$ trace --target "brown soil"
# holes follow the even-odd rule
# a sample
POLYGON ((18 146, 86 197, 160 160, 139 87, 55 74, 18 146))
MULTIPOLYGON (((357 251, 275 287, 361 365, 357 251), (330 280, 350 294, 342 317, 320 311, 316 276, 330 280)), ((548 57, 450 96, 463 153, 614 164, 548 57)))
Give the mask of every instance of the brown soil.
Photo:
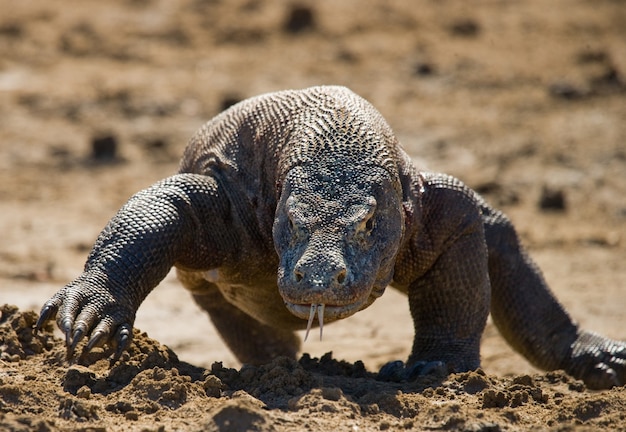
POLYGON ((31 2, 0 0, 0 302, 20 306, 0 308, 0 430, 405 430, 626 430, 626 388, 593 393, 561 373, 540 373, 507 347, 490 322, 483 341, 483 370, 446 377, 430 377, 411 383, 382 383, 371 375, 386 361, 407 358, 413 331, 405 298, 391 290, 368 310, 327 328, 323 342, 307 341, 300 362, 279 359, 261 368, 241 367, 225 348, 207 320, 170 274, 141 307, 135 324, 165 346, 138 332, 131 352, 110 370, 105 351, 89 356, 92 366, 66 364, 61 340, 48 330, 32 335, 33 312, 62 285, 78 274, 98 231, 131 194, 174 172, 187 139, 202 123, 233 102, 262 92, 320 84, 344 84, 372 102, 386 117, 418 165, 456 175, 509 214, 559 299, 583 327, 626 340, 626 38, 626 9, 622 0, 501 2, 333 0, 294 3, 253 0, 139 0, 31 2))

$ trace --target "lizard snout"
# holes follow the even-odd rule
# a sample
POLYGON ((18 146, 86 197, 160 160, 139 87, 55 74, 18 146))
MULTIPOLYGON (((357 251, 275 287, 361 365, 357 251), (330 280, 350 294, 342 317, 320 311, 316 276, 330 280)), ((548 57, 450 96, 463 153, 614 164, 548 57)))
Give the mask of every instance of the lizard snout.
POLYGON ((345 284, 347 280, 348 270, 342 258, 338 257, 328 257, 325 259, 321 258, 309 257, 305 255, 298 262, 295 266, 293 272, 293 281, 300 286, 306 286, 312 289, 323 289, 333 287, 339 287, 345 284))
MULTIPOLYGON (((297 260, 291 270, 284 273, 285 277, 279 282, 281 293, 286 303, 298 305, 315 305, 324 304, 330 307, 342 307, 362 302, 361 296, 355 285, 353 276, 341 252, 330 248, 323 251, 316 248, 307 251, 297 260)), ((308 310, 305 315, 308 317, 308 310)))

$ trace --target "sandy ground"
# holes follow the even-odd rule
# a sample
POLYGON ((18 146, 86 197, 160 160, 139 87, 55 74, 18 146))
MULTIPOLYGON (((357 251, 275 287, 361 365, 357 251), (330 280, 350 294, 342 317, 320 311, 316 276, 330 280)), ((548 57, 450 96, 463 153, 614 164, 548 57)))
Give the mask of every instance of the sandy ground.
POLYGON ((234 101, 268 91, 320 84, 344 84, 372 102, 385 116, 418 165, 458 176, 508 213, 559 299, 582 326, 618 339, 626 339, 626 6, 623 1, 419 1, 321 1, 315 2, 118 0, 109 2, 0 0, 0 302, 17 305, 21 312, 5 307, 0 322, 0 430, 385 430, 506 430, 549 429, 626 430, 626 389, 592 392, 559 373, 540 373, 507 346, 490 323, 483 338, 483 371, 404 384, 379 383, 368 374, 390 360, 407 358, 413 332, 405 298, 391 290, 369 309, 325 329, 324 341, 308 340, 303 350, 311 355, 297 363, 278 360, 264 368, 241 368, 172 274, 150 295, 138 313, 136 326, 167 347, 141 336, 124 366, 109 372, 103 359, 88 368, 64 364, 61 343, 48 332, 34 338, 28 329, 35 309, 79 272, 98 231, 131 194, 174 172, 186 141, 200 125, 234 101), (117 144, 114 156, 94 150, 107 139, 117 144))

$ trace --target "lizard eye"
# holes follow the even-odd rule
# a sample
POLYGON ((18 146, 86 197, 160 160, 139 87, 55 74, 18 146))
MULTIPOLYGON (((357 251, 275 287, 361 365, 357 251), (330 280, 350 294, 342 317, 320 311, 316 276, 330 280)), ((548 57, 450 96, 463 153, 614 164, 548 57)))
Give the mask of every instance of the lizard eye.
POLYGON ((357 228, 357 232, 362 236, 368 236, 372 231, 376 224, 375 223, 375 201, 368 204, 368 206, 364 206, 359 209, 360 217, 359 216, 360 221, 358 223, 357 228))
POLYGON ((301 238, 304 234, 304 223, 301 209, 298 209, 294 204, 295 201, 290 197, 287 201, 286 217, 288 228, 290 234, 294 239, 301 238))
POLYGON ((295 216, 296 217, 295 213, 296 211, 295 202, 294 198, 290 196, 287 200, 286 203, 286 210, 288 226, 290 231, 293 232, 296 227, 296 225, 294 221, 295 216))

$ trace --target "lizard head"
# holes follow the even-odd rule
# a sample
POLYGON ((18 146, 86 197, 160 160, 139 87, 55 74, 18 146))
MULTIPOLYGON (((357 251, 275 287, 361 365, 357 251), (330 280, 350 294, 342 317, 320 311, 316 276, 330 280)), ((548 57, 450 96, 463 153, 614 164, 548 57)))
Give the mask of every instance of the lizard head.
POLYGON ((347 317, 368 306, 383 293, 393 276, 393 265, 403 234, 404 227, 402 199, 395 185, 397 181, 384 167, 370 165, 350 166, 315 164, 294 167, 287 173, 282 184, 273 229, 274 245, 279 256, 278 283, 279 291, 289 311, 300 318, 309 319, 309 328, 317 310, 321 327, 323 320, 331 321, 347 317))

